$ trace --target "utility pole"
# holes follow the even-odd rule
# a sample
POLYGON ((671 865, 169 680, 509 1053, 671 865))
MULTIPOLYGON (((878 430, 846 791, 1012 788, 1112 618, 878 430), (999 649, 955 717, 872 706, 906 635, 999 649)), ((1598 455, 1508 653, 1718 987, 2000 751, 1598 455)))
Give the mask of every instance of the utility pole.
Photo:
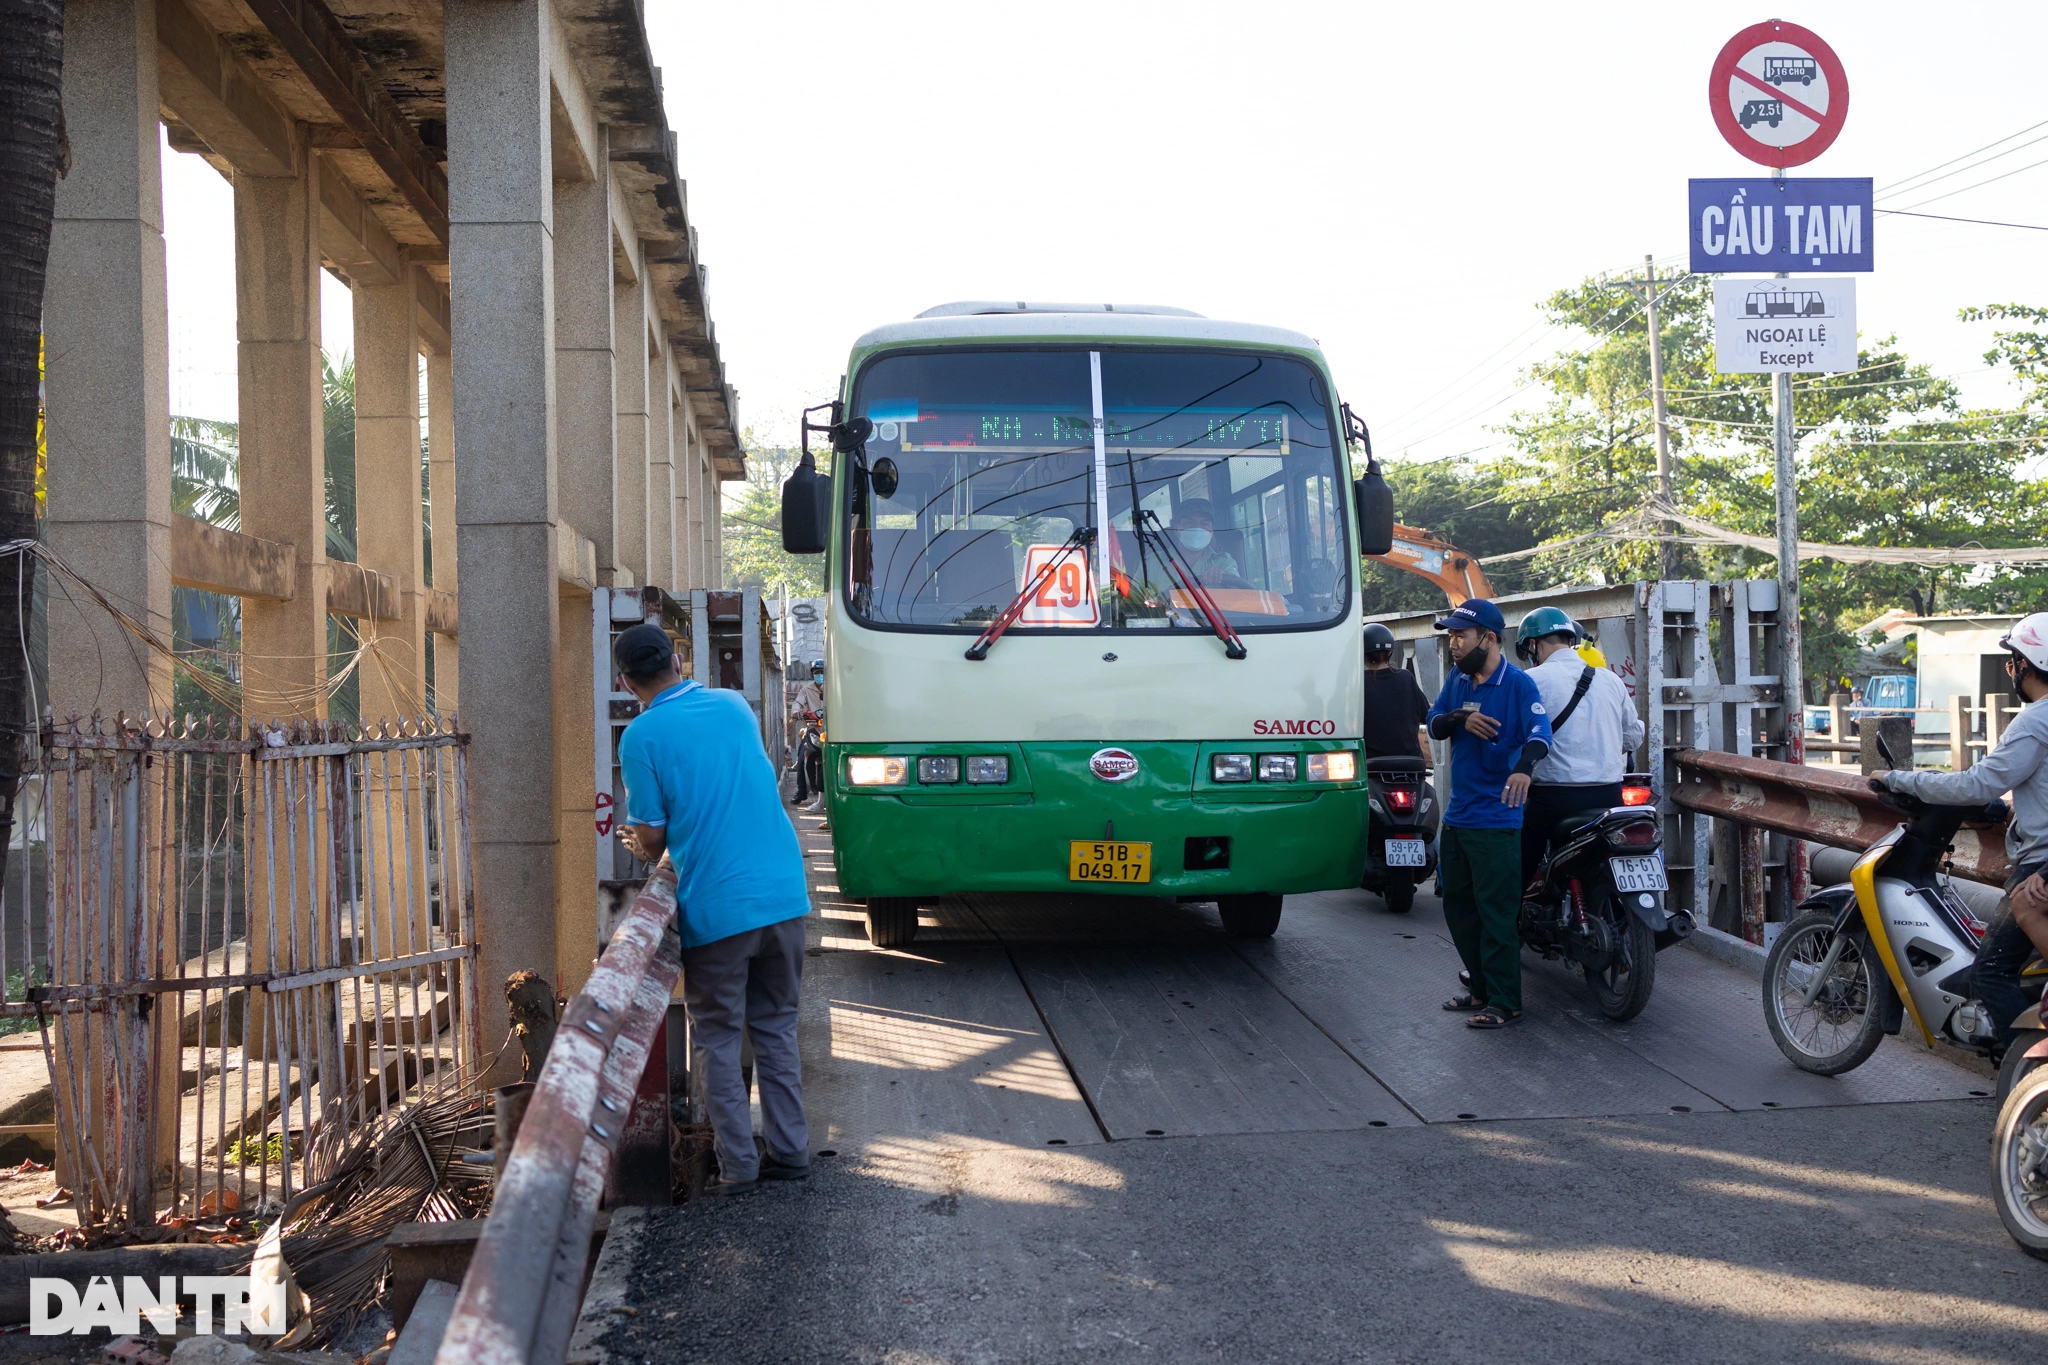
MULTIPOLYGON (((1671 458, 1661 347, 1661 330, 1658 300, 1659 279, 1650 254, 1645 254, 1645 277, 1613 281, 1621 287, 1644 290, 1651 363, 1651 391, 1656 434, 1656 457, 1657 495, 1666 505, 1673 501, 1671 458)), ((1678 569, 1675 524, 1661 520, 1659 544, 1659 578, 1674 579, 1678 569)), ((1660 283, 1669 284, 1685 277, 1681 275, 1660 283)))

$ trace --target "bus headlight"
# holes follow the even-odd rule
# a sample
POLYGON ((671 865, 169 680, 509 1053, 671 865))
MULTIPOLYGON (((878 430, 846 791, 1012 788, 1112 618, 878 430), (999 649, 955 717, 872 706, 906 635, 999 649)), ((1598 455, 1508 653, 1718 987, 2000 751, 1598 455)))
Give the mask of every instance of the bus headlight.
POLYGON ((879 786, 902 785, 907 780, 908 764, 904 758, 893 756, 853 756, 848 758, 848 780, 852 786, 879 786))
POLYGON ((918 783, 927 785, 956 784, 960 777, 960 759, 950 757, 919 757, 918 764, 918 783))
POLYGON ((1221 783, 1248 782, 1253 779, 1253 755, 1241 753, 1220 753, 1212 755, 1212 780, 1221 783))
POLYGON ((1355 751, 1342 750, 1336 752, 1309 754, 1307 762, 1308 781, 1316 782, 1341 782, 1357 780, 1357 756, 1355 751))
POLYGON ((1298 768, 1297 756, 1289 754, 1265 754, 1258 757, 1258 777, 1261 782, 1291 782, 1296 780, 1298 768))
POLYGON ((999 785, 1007 782, 1009 774, 1008 756, 1002 755, 975 755, 967 758, 967 780, 969 784, 988 785, 999 785))

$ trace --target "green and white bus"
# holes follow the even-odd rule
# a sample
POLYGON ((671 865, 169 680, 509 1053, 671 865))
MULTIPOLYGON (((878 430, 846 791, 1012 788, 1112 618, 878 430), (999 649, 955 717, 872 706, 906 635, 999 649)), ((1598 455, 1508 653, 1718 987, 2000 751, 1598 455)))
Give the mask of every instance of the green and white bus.
POLYGON ((785 488, 784 543, 798 553, 829 547, 826 793, 841 891, 866 903, 870 939, 894 947, 915 937, 918 906, 957 893, 1078 891, 1216 901, 1231 934, 1270 936, 1286 894, 1356 886, 1366 854, 1358 556, 1387 549, 1393 509, 1376 465, 1353 486, 1347 437, 1369 439, 1339 400, 1316 342, 1298 333, 1162 308, 958 303, 871 331, 856 341, 829 427, 834 455, 829 485, 809 456, 785 488))

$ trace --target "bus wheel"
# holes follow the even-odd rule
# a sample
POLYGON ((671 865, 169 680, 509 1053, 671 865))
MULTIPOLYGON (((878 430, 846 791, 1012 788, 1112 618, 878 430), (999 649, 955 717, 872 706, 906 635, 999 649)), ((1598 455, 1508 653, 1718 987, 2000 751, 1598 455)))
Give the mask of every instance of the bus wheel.
POLYGON ((872 945, 881 948, 905 947, 915 939, 919 927, 917 901, 909 898, 871 898, 866 903, 867 934, 872 945))
POLYGON ((1270 938, 1276 931, 1282 913, 1283 897, 1271 894, 1220 897, 1218 907, 1226 934, 1236 938, 1255 939, 1270 938))

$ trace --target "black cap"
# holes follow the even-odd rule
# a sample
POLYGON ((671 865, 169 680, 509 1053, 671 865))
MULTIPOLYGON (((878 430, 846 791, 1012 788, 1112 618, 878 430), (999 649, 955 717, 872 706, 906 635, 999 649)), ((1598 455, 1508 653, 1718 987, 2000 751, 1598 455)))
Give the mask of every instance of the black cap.
POLYGON ((613 657, 619 672, 631 681, 641 682, 658 675, 666 670, 675 651, 669 636, 656 625, 642 623, 622 632, 614 644, 613 657))

